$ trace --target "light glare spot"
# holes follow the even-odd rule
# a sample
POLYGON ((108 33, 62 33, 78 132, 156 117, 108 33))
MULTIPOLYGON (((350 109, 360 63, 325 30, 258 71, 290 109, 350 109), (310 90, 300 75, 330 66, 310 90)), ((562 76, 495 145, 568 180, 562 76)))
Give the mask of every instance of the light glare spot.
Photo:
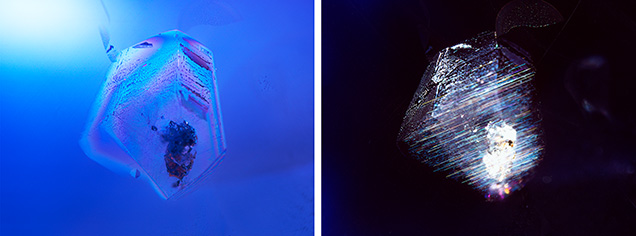
POLYGON ((486 127, 488 144, 488 149, 482 160, 485 165, 489 177, 498 181, 496 182, 503 182, 511 171, 512 163, 514 159, 515 155, 514 145, 517 140, 516 131, 509 125, 504 122, 500 124, 491 123, 486 127))
POLYGON ((15 63, 19 65, 22 59, 22 64, 36 62, 33 60, 41 60, 48 63, 65 59, 75 52, 81 52, 92 40, 91 36, 98 37, 97 25, 98 9, 99 1, 63 0, 22 0, 18 1, 0 1, 0 32, 4 35, 0 39, 0 54, 4 56, 2 63, 15 63))

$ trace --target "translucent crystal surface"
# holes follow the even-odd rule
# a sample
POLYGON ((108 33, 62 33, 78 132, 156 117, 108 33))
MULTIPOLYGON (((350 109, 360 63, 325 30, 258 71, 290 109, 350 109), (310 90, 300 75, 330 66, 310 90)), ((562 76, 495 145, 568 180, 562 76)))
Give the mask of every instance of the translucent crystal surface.
POLYGON ((398 143, 402 151, 442 171, 447 171, 449 177, 457 178, 484 192, 487 198, 503 198, 512 191, 521 187, 533 166, 539 161, 542 150, 541 134, 539 127, 540 118, 533 102, 533 87, 531 83, 535 72, 525 52, 511 43, 505 42, 497 42, 493 32, 479 34, 476 38, 442 50, 426 70, 419 87, 407 111, 399 134, 398 143))
POLYGON ((135 177, 144 176, 150 181, 161 196, 167 198, 178 196, 211 172, 214 167, 222 160, 226 148, 224 138, 212 54, 206 47, 178 30, 173 30, 148 39, 122 51, 109 69, 106 81, 94 104, 86 130, 80 142, 85 153, 95 161, 117 172, 131 173, 135 177))

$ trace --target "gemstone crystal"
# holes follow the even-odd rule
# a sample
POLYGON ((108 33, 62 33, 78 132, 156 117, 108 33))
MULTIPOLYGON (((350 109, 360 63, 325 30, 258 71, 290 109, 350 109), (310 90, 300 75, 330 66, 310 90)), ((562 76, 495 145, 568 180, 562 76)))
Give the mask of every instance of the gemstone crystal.
POLYGON ((220 163, 226 150, 212 54, 206 47, 178 30, 173 30, 155 36, 122 51, 109 69, 106 81, 94 104, 86 129, 80 143, 85 153, 93 160, 117 172, 132 173, 137 177, 141 174, 151 182, 159 194, 166 199, 179 196, 201 179, 210 174, 213 168, 220 163))
POLYGON ((440 51, 427 69, 407 111, 398 138, 398 145, 403 152, 441 171, 446 171, 449 177, 458 179, 485 193, 488 199, 503 198, 511 192, 522 187, 531 170, 539 162, 543 147, 541 140, 540 117, 533 98, 534 90, 531 84, 535 71, 526 52, 509 42, 496 39, 494 32, 486 32, 472 39, 440 51))

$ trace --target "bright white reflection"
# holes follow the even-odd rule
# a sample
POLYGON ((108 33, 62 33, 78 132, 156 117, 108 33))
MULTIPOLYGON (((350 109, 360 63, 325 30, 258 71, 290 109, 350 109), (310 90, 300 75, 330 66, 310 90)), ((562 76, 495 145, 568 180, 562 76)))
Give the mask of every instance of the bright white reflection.
POLYGON ((483 158, 483 162, 485 165, 489 177, 495 179, 499 182, 503 182, 511 171, 513 159, 515 158, 515 153, 514 146, 517 141, 517 137, 516 130, 504 122, 499 123, 501 124, 491 122, 486 128, 487 132, 487 137, 489 145, 486 153, 483 158))

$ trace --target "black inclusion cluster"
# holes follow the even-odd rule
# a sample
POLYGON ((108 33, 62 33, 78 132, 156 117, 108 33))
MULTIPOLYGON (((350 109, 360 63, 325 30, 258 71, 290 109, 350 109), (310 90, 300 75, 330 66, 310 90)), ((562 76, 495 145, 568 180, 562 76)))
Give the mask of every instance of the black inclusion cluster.
POLYGON ((192 151, 192 147, 197 143, 197 137, 194 128, 188 124, 188 122, 184 121, 180 124, 173 121, 170 121, 168 125, 166 126, 162 136, 163 141, 168 142, 168 144, 164 158, 167 170, 170 176, 176 177, 180 180, 174 184, 174 187, 179 186, 180 182, 188 173, 191 169, 196 155, 196 151, 192 151))

